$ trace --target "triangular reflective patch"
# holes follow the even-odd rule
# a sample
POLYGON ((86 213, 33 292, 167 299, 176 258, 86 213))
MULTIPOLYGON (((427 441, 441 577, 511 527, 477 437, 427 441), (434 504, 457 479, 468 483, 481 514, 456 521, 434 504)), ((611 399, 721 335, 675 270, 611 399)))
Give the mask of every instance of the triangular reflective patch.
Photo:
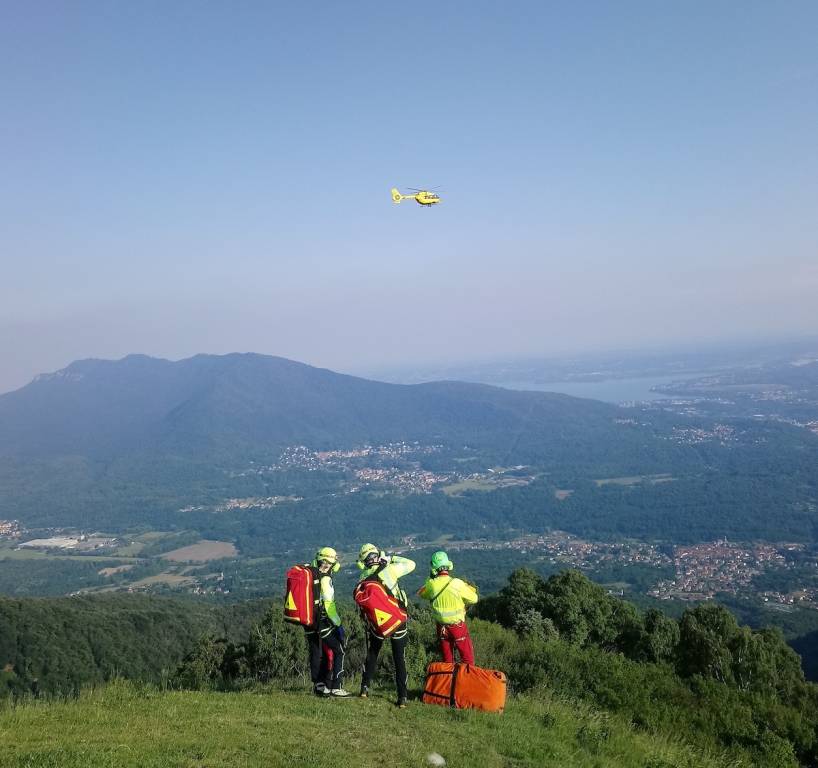
POLYGON ((381 626, 392 618, 392 614, 386 612, 376 608, 375 607, 374 611, 378 628, 381 626))
POLYGON ((296 610, 297 608, 293 596, 292 592, 290 591, 287 596, 286 605, 286 610, 296 610))

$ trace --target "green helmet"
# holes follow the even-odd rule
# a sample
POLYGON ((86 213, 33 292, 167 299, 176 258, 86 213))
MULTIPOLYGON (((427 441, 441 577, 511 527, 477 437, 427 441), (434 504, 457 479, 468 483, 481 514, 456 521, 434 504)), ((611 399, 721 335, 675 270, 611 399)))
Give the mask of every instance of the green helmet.
POLYGON ((337 572, 340 568, 340 564, 336 550, 330 547, 323 547, 317 551, 315 555, 315 565, 317 565, 321 562, 326 562, 330 564, 333 572, 337 572))
POLYGON ((381 556, 381 551, 373 544, 367 543, 362 545, 359 552, 358 562, 359 568, 364 568, 367 559, 371 559, 373 554, 379 557, 381 556))
POLYGON ((437 573, 440 570, 445 570, 449 571, 453 570, 453 564, 450 560, 446 552, 441 550, 442 551, 437 551, 432 555, 430 563, 430 569, 433 574, 437 573))

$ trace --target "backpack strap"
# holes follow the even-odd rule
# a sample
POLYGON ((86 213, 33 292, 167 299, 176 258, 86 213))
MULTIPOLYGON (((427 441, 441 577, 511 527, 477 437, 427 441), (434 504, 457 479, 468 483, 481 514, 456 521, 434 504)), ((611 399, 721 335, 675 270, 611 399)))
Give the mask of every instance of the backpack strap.
POLYGON ((377 580, 383 582, 378 575, 387 567, 388 563, 383 562, 379 562, 379 563, 375 570, 368 576, 366 580, 377 580))
POLYGON ((433 606, 433 604, 451 584, 453 582, 454 578, 450 576, 448 582, 435 594, 433 598, 430 599, 430 606, 433 606))
POLYGON ((380 584, 388 595, 396 599, 404 610, 408 610, 408 603, 406 599, 404 599, 403 592, 399 585, 398 581, 396 579, 396 586, 397 594, 393 593, 391 589, 387 585, 380 577, 381 572, 390 564, 388 563, 380 563, 376 569, 365 579, 362 581, 371 581, 380 584))
POLYGON ((309 563, 305 563, 304 567, 309 570, 312 578, 313 589, 312 590, 314 610, 314 622, 312 626, 318 627, 322 610, 320 588, 320 576, 318 568, 309 563))

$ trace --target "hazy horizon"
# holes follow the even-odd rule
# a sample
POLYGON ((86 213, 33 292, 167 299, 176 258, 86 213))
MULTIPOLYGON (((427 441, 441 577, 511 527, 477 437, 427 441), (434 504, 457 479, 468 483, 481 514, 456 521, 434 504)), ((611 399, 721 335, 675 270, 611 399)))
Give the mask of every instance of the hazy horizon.
POLYGON ((797 1, 783 9, 761 2, 667 6, 631 1, 565 9, 533 3, 396 8, 370 3, 315 9, 260 3, 212 7, 190 2, 117 8, 87 1, 66 6, 7 3, 0 10, 0 56, 4 97, 0 104, 0 267, 0 393, 83 357, 117 358, 136 352, 177 360, 201 352, 256 351, 353 373, 410 365, 522 358, 818 335, 818 151, 818 50, 814 43, 818 5, 797 1), (439 186, 444 201, 432 210, 389 200, 390 186, 439 186))
MULTIPOLYGON (((818 336, 780 337, 766 340, 737 338, 699 344, 694 343, 632 347, 574 349, 555 354, 496 356, 465 358, 448 357, 439 359, 411 360, 393 364, 384 363, 366 366, 358 366, 341 363, 334 365, 255 350, 200 351, 181 356, 151 355, 141 351, 134 351, 118 356, 91 355, 78 357, 58 366, 37 371, 25 380, 6 389, 0 388, 0 396, 29 384, 39 375, 54 373, 76 362, 92 359, 117 362, 127 357, 143 355, 159 360, 178 362, 199 355, 256 354, 280 357, 319 368, 327 368, 339 373, 388 382, 409 384, 455 377, 465 381, 483 382, 514 389, 520 383, 498 382, 506 368, 542 367, 553 374, 544 380, 553 383, 566 381, 573 376, 564 376, 565 366, 572 363, 581 371, 595 365, 605 368, 611 364, 617 369, 622 368, 636 370, 642 365, 657 367, 673 361, 683 378, 713 366, 716 360, 725 367, 735 366, 740 361, 771 361, 798 354, 818 355, 818 336), (696 367, 696 360, 708 360, 707 366, 696 367)), ((636 380, 657 378, 658 372, 636 375, 636 380)), ((550 390, 574 394, 573 390, 556 387, 550 390)), ((538 384, 528 388, 542 389, 538 384)), ((537 371, 537 378, 541 377, 542 371, 537 371)))

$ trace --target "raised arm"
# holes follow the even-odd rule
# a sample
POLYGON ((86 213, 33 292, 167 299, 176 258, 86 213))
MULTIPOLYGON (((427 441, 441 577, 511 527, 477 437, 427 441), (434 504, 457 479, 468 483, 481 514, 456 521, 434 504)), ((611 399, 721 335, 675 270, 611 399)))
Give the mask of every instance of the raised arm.
POLYGON ((459 580, 458 593, 464 603, 469 605, 477 603, 479 598, 476 588, 470 584, 462 580, 459 580))
POLYGON ((396 555, 392 555, 389 560, 389 563, 386 567, 392 577, 396 580, 412 572, 415 568, 417 564, 413 560, 396 555))

